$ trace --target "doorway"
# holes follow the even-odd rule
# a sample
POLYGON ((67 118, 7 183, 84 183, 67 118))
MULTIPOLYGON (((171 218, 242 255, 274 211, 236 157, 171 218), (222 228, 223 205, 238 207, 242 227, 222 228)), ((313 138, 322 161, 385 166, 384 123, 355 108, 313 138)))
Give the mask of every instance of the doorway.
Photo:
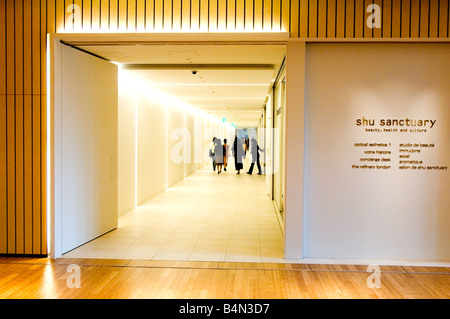
MULTIPOLYGON (((267 196, 267 189, 253 185, 257 180, 257 176, 241 176, 249 178, 246 186, 257 191, 245 198, 241 198, 241 207, 237 207, 231 200, 225 200, 221 208, 223 214, 219 214, 215 208, 215 214, 211 214, 209 203, 218 202, 213 196, 205 196, 205 189, 199 185, 207 186, 211 183, 217 182, 217 176, 212 176, 212 169, 210 160, 204 154, 210 142, 211 137, 215 134, 232 138, 237 129, 257 128, 258 122, 251 124, 252 118, 260 118, 256 114, 262 110, 266 94, 261 97, 263 101, 259 109, 250 104, 257 98, 248 98, 240 99, 240 104, 233 106, 232 102, 236 102, 237 98, 232 101, 221 101, 220 96, 233 95, 240 91, 247 93, 252 90, 256 91, 265 88, 270 89, 271 80, 267 81, 267 87, 259 83, 252 83, 254 78, 247 78, 249 74, 264 73, 277 73, 272 64, 272 70, 268 67, 268 63, 246 63, 235 60, 230 63, 209 63, 205 60, 201 63, 195 63, 195 52, 201 57, 200 53, 193 48, 201 46, 210 50, 236 50, 238 45, 242 56, 243 49, 253 50, 253 54, 243 55, 255 62, 266 57, 271 48, 280 48, 284 49, 280 43, 261 43, 255 44, 235 43, 206 43, 184 44, 176 43, 171 47, 166 44, 162 46, 160 44, 152 46, 153 52, 152 56, 159 58, 165 55, 164 63, 139 63, 139 53, 143 56, 149 53, 150 45, 141 42, 139 47, 134 43, 123 43, 111 45, 106 45, 100 41, 94 42, 90 40, 85 42, 75 35, 74 40, 65 39, 66 43, 76 50, 120 64, 119 72, 134 73, 141 73, 136 78, 140 78, 136 83, 152 82, 151 78, 159 80, 153 83, 153 88, 165 88, 161 92, 170 95, 176 91, 184 93, 181 97, 198 106, 202 113, 214 118, 217 122, 211 121, 196 122, 194 114, 183 109, 179 115, 167 108, 163 111, 154 108, 155 101, 154 96, 150 97, 143 94, 136 98, 137 85, 132 85, 134 90, 133 103, 126 103, 132 106, 131 118, 124 116, 120 111, 121 98, 125 99, 122 91, 128 88, 118 88, 118 116, 119 122, 118 137, 118 156, 117 163, 112 163, 112 170, 117 169, 118 208, 116 212, 118 227, 113 227, 109 230, 87 241, 89 245, 97 240, 112 237, 122 231, 121 225, 131 224, 141 221, 153 213, 158 215, 153 216, 152 222, 159 219, 157 217, 178 217, 175 222, 167 222, 169 219, 160 219, 158 223, 152 223, 153 230, 173 226, 178 223, 176 230, 172 235, 176 235, 177 230, 181 240, 187 241, 185 237, 181 236, 183 228, 192 230, 197 225, 206 225, 210 222, 224 223, 227 215, 228 221, 239 228, 252 228, 251 212, 262 210, 269 212, 265 204, 258 204, 260 195, 267 196), (128 118, 137 125, 124 125, 130 132, 134 143, 123 142, 122 145, 130 147, 134 145, 134 149, 129 154, 135 155, 130 157, 134 165, 130 175, 134 175, 133 187, 134 191, 130 196, 124 196, 133 201, 121 200, 121 170, 121 129, 120 122, 128 118), (148 148, 137 147, 138 143, 147 142, 149 147, 156 147, 148 141, 160 141, 164 138, 165 149, 155 153, 164 155, 157 158, 163 162, 161 167, 155 164, 159 173, 158 177, 148 170, 144 173, 139 169, 144 167, 138 163, 152 155, 148 148), (200 83, 196 84, 195 89, 206 91, 214 98, 219 105, 213 105, 204 98, 201 94, 186 96, 186 92, 193 91, 193 86, 188 83, 180 83, 179 79, 174 83, 170 83, 175 77, 170 77, 171 72, 181 74, 192 81, 193 75, 200 83), (183 151, 179 152, 177 148, 181 143, 174 131, 179 128, 188 128, 187 132, 196 132, 201 128, 200 141, 194 139, 184 139, 183 130, 178 131, 183 140, 183 151), (141 123, 144 119, 153 120, 154 125, 147 125, 151 127, 161 124, 160 131, 165 132, 158 137, 144 138, 146 125, 141 123), (233 72, 238 75, 242 85, 238 88, 231 83, 222 83, 218 81, 230 79, 233 72), (186 63, 168 63, 166 54, 156 54, 163 48, 176 60, 184 59, 186 63), (171 207, 178 206, 174 211, 160 205, 165 202, 174 200, 175 197, 178 201, 176 205, 172 202, 171 207), (239 223, 237 215, 231 215, 230 212, 239 212, 243 216, 247 213, 246 222, 239 223), (171 161, 173 154, 181 156, 182 162, 171 161), (195 198, 194 193, 204 199, 191 202, 186 199, 195 198), (134 59, 134 63, 122 63, 128 59, 134 59), (186 140, 188 140, 190 152, 186 152, 186 140), (148 210, 158 206, 160 210, 156 212, 148 210), (188 214, 187 212, 204 212, 198 215, 188 214), (225 133, 228 124, 231 134, 225 133), (204 223, 206 216, 210 216, 208 223, 204 223), (146 183, 152 185, 152 189, 146 188, 146 183), (217 83, 211 82, 208 77, 215 79, 217 83), (121 45, 128 50, 120 50, 121 45), (189 193, 182 193, 190 188, 189 193), (257 44, 259 50, 254 50, 257 44), (196 182, 203 183, 196 186, 196 182), (216 179, 208 181, 212 177, 216 179), (134 51, 133 55, 128 53, 134 51), (153 184, 159 178, 161 179, 153 184)), ((219 188, 209 187, 220 191, 219 196, 231 198, 236 176, 234 171, 228 170, 228 179, 223 178, 219 188)), ((128 241, 122 241, 121 245, 128 246, 138 236, 142 242, 155 240, 156 237, 141 237, 147 231, 149 235, 152 231, 148 230, 139 236, 139 231, 135 229, 132 233, 128 233, 128 241)), ((255 214, 252 222, 259 218, 263 219, 269 217, 255 214)), ((132 258, 150 258, 150 256, 137 254, 132 258)), ((245 254, 236 257, 236 261, 244 261, 245 254)), ((277 257, 282 260, 282 242, 277 257)), ((234 237, 235 241, 242 243, 242 238, 234 237)), ((258 233, 260 246, 263 233, 258 233)), ((195 247, 201 247, 200 242, 196 241, 195 247)), ((176 259, 176 255, 171 255, 168 259, 176 259)), ((84 245, 73 247, 80 250, 84 245)), ((232 246, 229 239, 227 249, 232 246)), ((69 250, 66 254, 72 253, 76 250, 69 250)), ((237 182, 244 186, 242 179, 237 182)), ((198 258, 208 258, 197 254, 198 258)), ((214 54, 209 53, 208 57, 212 58, 214 54)), ((200 234, 207 233, 204 228, 200 234)), ((253 261, 261 260, 261 251, 258 259, 253 261)), ((150 134, 154 134, 156 130, 151 130, 150 134)), ((195 256, 191 250, 190 256, 195 256)), ((178 252, 178 257, 184 254, 178 252)), ((264 185, 264 177, 261 184, 264 185)), ((223 260, 221 255, 218 259, 223 260)), ((112 241, 113 245, 118 245, 112 241)))

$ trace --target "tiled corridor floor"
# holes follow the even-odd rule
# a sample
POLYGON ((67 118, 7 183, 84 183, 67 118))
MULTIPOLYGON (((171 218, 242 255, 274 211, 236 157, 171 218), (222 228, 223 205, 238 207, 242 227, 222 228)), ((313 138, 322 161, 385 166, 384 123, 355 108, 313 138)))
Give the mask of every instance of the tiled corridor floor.
POLYGON ((62 257, 166 260, 252 262, 286 262, 283 258, 283 242, 281 230, 270 198, 267 191, 264 175, 246 175, 244 169, 238 176, 233 167, 219 175, 209 166, 196 172, 167 190, 144 203, 135 210, 120 217, 118 228, 68 253, 62 257))

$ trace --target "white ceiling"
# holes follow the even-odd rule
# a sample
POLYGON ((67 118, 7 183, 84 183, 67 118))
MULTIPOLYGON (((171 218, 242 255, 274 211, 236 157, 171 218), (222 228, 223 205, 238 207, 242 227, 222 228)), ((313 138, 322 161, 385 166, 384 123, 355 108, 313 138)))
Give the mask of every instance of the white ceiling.
POLYGON ((80 45, 79 48, 120 64, 122 72, 127 72, 137 78, 140 83, 146 83, 156 89, 173 96, 220 119, 226 118, 227 122, 234 123, 239 127, 255 127, 260 117, 266 98, 271 86, 277 75, 285 54, 285 45, 233 45, 219 44, 215 45, 207 44, 185 45, 174 44, 166 45, 157 44, 125 45, 119 45, 80 45))

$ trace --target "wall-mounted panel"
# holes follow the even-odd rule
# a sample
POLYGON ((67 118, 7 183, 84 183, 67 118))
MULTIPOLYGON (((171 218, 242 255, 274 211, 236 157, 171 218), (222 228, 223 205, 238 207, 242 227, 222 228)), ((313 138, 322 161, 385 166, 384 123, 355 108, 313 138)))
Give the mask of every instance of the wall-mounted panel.
POLYGON ((185 112, 175 107, 166 107, 167 115, 167 120, 166 118, 167 128, 166 134, 167 142, 167 181, 167 186, 168 188, 184 178, 184 146, 187 141, 188 136, 185 134, 184 123, 185 112))
POLYGON ((137 165, 136 173, 137 183, 137 205, 141 204, 153 196, 165 190, 166 184, 166 106, 158 101, 150 97, 140 94, 136 95, 137 117, 137 131, 136 151, 137 159, 136 163, 137 165))
POLYGON ((186 112, 185 119, 185 124, 184 126, 188 134, 187 138, 189 139, 185 151, 185 166, 184 168, 185 172, 185 176, 188 176, 192 174, 196 171, 196 156, 195 152, 197 151, 195 147, 197 142, 196 139, 201 138, 196 131, 196 118, 190 112, 186 112))
POLYGON ((448 90, 450 62, 450 45, 445 44, 308 44, 306 61, 305 152, 304 258, 331 258, 427 260, 448 260, 450 256, 450 213, 450 147, 448 141, 450 134, 450 95, 448 90))
POLYGON ((135 191, 136 185, 135 177, 136 173, 136 163, 135 159, 136 143, 135 137, 136 133, 136 107, 137 103, 135 94, 130 90, 119 85, 118 100, 118 210, 119 216, 134 209, 137 200, 135 191))

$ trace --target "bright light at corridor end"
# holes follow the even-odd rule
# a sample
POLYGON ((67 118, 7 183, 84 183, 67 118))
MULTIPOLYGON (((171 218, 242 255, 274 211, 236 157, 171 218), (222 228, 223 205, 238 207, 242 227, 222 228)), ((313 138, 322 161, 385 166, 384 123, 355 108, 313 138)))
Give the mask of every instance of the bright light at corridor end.
POLYGON ((118 81, 119 83, 119 87, 123 87, 141 94, 150 98, 168 107, 173 107, 192 114, 192 115, 209 120, 222 126, 226 128, 234 128, 231 124, 224 122, 220 119, 210 115, 206 112, 194 107, 190 104, 180 100, 176 97, 166 93, 158 89, 154 86, 133 76, 130 72, 124 71, 119 71, 118 81))

